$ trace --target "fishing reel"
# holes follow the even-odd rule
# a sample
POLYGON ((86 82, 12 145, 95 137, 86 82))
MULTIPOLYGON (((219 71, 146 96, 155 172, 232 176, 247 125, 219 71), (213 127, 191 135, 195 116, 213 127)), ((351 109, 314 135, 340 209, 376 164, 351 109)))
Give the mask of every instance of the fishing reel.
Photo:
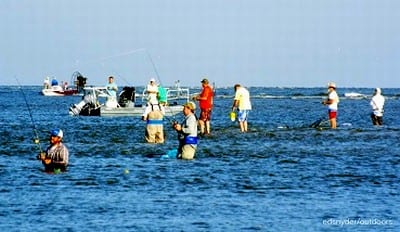
POLYGON ((39 138, 33 138, 32 140, 35 144, 39 144, 40 142, 39 138))
POLYGON ((42 152, 38 154, 37 157, 38 160, 42 160, 42 161, 46 159, 46 153, 44 152, 42 152))
POLYGON ((179 121, 173 120, 172 120, 172 128, 174 128, 174 130, 179 123, 177 122, 179 121))

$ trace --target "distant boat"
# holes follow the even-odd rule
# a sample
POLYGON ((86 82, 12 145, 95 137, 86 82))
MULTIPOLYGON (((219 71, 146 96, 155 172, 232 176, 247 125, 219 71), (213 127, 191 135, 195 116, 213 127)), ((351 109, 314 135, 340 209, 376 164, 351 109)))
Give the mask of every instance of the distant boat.
POLYGON ((344 93, 344 96, 348 98, 359 99, 367 98, 367 96, 363 94, 355 92, 347 92, 349 93, 344 93))
POLYGON ((82 92, 83 88, 85 87, 87 78, 77 71, 73 73, 71 80, 73 82, 74 86, 75 87, 68 87, 68 83, 63 81, 60 85, 57 80, 54 78, 50 81, 50 77, 46 77, 44 81, 43 88, 41 92, 44 96, 67 96, 76 95, 82 92))

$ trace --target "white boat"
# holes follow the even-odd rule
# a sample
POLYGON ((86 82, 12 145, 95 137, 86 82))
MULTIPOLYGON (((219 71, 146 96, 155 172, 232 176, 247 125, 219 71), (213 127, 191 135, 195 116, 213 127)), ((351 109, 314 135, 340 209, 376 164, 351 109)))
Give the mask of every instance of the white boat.
POLYGON ((359 99, 367 98, 367 96, 363 94, 355 92, 346 92, 348 93, 344 93, 344 96, 348 98, 359 99))
MULTIPOLYGON (((124 87, 117 99, 114 99, 109 96, 105 87, 84 87, 84 95, 81 101, 77 104, 73 104, 69 109, 69 114, 73 116, 132 116, 136 117, 137 116, 141 117, 146 107, 147 101, 145 91, 145 89, 142 94, 136 94, 135 87, 124 87)), ((166 88, 167 92, 167 104, 165 107, 165 116, 172 116, 182 112, 183 106, 190 98, 189 88, 179 88, 166 88)))
POLYGON ((43 88, 41 92, 44 96, 68 96, 80 94, 85 86, 87 78, 82 76, 79 72, 77 72, 77 71, 73 73, 71 80, 74 84, 73 88, 69 87, 67 82, 62 82, 60 85, 58 82, 54 77, 51 82, 49 77, 45 77, 43 88))

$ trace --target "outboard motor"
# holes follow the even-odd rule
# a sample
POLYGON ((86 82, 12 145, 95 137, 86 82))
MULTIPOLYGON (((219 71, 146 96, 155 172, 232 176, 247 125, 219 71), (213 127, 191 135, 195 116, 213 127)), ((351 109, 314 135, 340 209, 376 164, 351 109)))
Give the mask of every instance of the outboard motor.
POLYGON ((120 94, 119 95, 119 99, 118 103, 121 107, 125 107, 129 105, 130 103, 134 104, 135 98, 135 87, 124 87, 120 94))
POLYGON ((84 107, 87 105, 95 105, 95 96, 94 98, 93 94, 88 94, 90 95, 85 95, 82 100, 82 101, 77 104, 73 104, 69 109, 70 116, 71 115, 79 115, 84 107))
POLYGON ((87 78, 82 75, 79 71, 75 71, 72 75, 72 79, 74 80, 74 83, 79 93, 80 92, 81 92, 86 85, 87 78))

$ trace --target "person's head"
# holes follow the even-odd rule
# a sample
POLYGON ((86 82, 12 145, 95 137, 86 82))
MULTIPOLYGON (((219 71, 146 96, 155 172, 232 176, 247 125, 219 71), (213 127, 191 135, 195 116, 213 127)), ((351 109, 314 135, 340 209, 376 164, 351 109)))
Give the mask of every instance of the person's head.
POLYGON ((151 78, 149 82, 151 85, 155 85, 156 83, 156 82, 155 78, 151 78))
POLYGON ((52 144, 56 144, 61 142, 63 137, 63 132, 62 130, 57 128, 58 129, 54 129, 50 131, 50 143, 52 144))
POLYGON ((112 76, 110 76, 108 77, 109 83, 112 83, 114 79, 114 77, 112 76))
POLYGON ((196 106, 194 102, 188 101, 190 102, 185 103, 183 106, 183 112, 185 116, 191 113, 194 113, 196 108, 196 106))
POLYGON ((336 89, 336 84, 333 82, 329 82, 327 88, 328 86, 328 91, 331 91, 336 89))
POLYGON ((203 84, 201 85, 208 85, 209 83, 208 79, 207 78, 203 78, 205 79, 202 79, 201 83, 203 84))
POLYGON ((236 92, 238 88, 242 87, 241 86, 240 84, 235 84, 234 87, 234 91, 236 92))
POLYGON ((381 88, 375 88, 374 91, 374 95, 380 95, 381 93, 381 88))

